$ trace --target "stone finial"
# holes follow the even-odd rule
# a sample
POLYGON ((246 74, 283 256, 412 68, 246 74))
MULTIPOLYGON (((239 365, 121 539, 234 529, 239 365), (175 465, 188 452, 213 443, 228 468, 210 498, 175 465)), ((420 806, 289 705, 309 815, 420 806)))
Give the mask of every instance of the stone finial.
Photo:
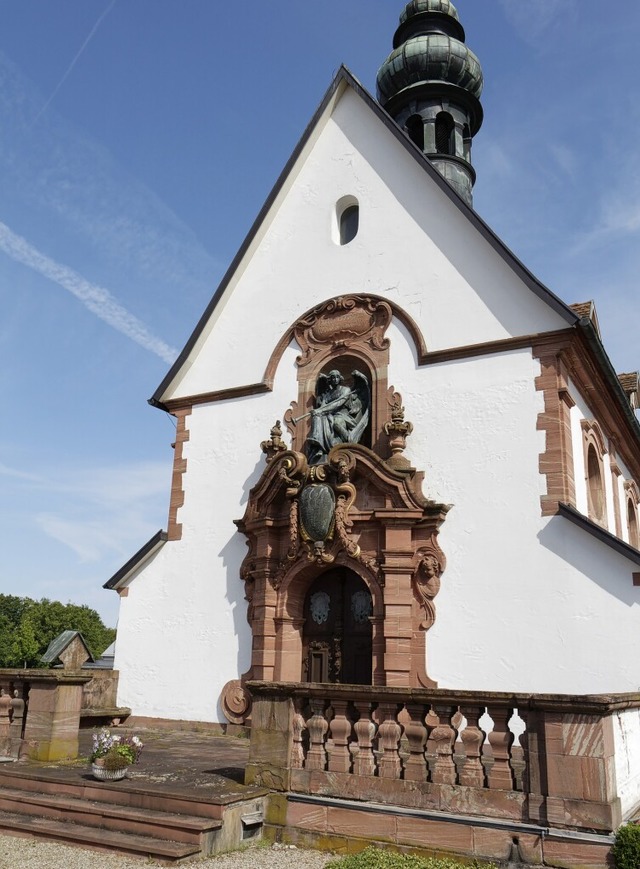
POLYGON ((411 470, 410 461, 402 454, 406 447, 406 438, 413 432, 413 424, 405 419, 405 410, 402 404, 401 394, 390 390, 389 404, 391 408, 391 421, 384 424, 384 430, 389 439, 389 446, 392 454, 385 464, 395 470, 411 470))
POLYGON ((282 438, 283 433, 280 420, 277 420, 275 424, 271 429, 270 434, 270 438, 261 443, 261 449, 266 456, 267 463, 270 462, 280 453, 288 449, 282 438))
POLYGON ((14 722, 23 720, 25 708, 25 701, 20 696, 20 692, 16 689, 13 693, 13 698, 11 699, 12 719, 14 722))
POLYGON ((0 691, 0 718, 4 718, 8 719, 11 714, 11 697, 3 687, 0 691))

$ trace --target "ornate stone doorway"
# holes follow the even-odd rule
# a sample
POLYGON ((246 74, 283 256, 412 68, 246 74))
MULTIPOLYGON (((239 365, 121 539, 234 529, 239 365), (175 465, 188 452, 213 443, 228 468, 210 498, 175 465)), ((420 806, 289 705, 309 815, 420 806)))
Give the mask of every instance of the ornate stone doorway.
POLYGON ((356 684, 368 685, 372 684, 372 627, 373 603, 371 594, 362 579, 349 569, 337 568, 324 573, 315 580, 305 598, 304 611, 302 681, 308 682, 356 684))
POLYGON ((267 370, 273 374, 285 348, 295 339, 302 351, 297 361, 298 394, 283 417, 292 439, 288 450, 279 421, 271 429, 271 437, 260 444, 267 461, 261 477, 251 490, 244 516, 235 522, 249 545, 239 573, 245 584, 252 638, 250 670, 224 687, 221 699, 223 711, 231 723, 248 723, 252 711, 248 681, 339 683, 397 687, 436 687, 427 672, 426 635, 436 617, 435 602, 446 560, 436 538, 450 506, 427 499, 422 490, 423 475, 403 453, 414 426, 405 419, 401 395, 387 384, 391 344, 385 334, 394 316, 413 338, 418 359, 427 352, 423 339, 407 314, 380 297, 353 295, 327 300, 297 321, 278 344, 267 370), (326 427, 318 425, 318 416, 328 421, 326 427))

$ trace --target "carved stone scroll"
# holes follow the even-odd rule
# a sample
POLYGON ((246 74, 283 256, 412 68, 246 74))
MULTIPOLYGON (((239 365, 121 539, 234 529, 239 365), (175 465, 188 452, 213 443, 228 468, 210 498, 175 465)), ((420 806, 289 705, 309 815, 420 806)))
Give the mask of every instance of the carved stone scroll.
POLYGON ((435 542, 430 546, 419 550, 417 554, 416 565, 412 580, 415 597, 424 613, 424 619, 419 627, 425 631, 433 626, 436 616, 436 610, 433 601, 440 589, 441 585, 440 577, 445 567, 445 556, 435 542))
POLYGON ((294 335, 303 352, 297 361, 300 368, 311 362, 313 351, 325 348, 342 352, 360 343, 366 343, 374 350, 386 350, 390 343, 385 337, 386 331, 392 320, 392 310, 390 305, 379 299, 356 295, 339 297, 331 300, 319 306, 294 326, 294 335))

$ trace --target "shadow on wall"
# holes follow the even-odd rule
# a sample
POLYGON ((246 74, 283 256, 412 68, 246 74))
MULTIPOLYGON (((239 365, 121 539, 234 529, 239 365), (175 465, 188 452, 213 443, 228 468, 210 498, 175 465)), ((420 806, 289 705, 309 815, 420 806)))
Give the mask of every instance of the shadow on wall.
MULTIPOLYGON (((240 576, 240 569, 247 552, 246 538, 238 532, 235 526, 230 526, 228 541, 219 553, 226 573, 226 598, 230 605, 233 617, 234 633, 238 640, 237 671, 238 677, 249 669, 251 662, 252 632, 247 620, 247 602, 245 598, 245 585, 240 576)), ((264 456, 261 456, 242 488, 242 504, 238 504, 238 514, 235 518, 242 518, 250 490, 256 485, 265 467, 264 456)))
POLYGON ((630 607, 640 603, 640 589, 634 587, 632 576, 634 568, 630 561, 561 516, 553 516, 538 535, 541 545, 578 571, 613 597, 630 607))

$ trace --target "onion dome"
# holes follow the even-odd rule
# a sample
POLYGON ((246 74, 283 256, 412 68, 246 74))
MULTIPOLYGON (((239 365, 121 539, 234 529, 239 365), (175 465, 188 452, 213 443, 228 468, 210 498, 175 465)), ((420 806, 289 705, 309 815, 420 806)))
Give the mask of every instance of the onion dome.
POLYGON ((420 32, 420 27, 426 20, 426 14, 430 15, 433 23, 438 17, 440 26, 444 32, 449 32, 463 42, 465 38, 464 30, 460 22, 457 10, 450 0, 412 0, 406 7, 400 17, 400 25, 394 39, 394 48, 396 48, 407 35, 404 31, 410 29, 416 29, 416 32, 420 32))
POLYGON ((407 87, 424 82, 447 82, 462 88, 477 98, 481 95, 483 84, 483 76, 480 64, 476 56, 465 44, 450 36, 439 34, 427 34, 413 37, 394 50, 379 70, 377 80, 379 101, 384 105, 407 87))
POLYGON ((400 16, 400 23, 403 24, 410 18, 424 12, 439 12, 447 15, 459 21, 458 11, 450 0, 412 0, 407 5, 405 9, 400 16))
POLYGON ((394 37, 394 49, 380 69, 377 76, 378 98, 383 107, 409 87, 423 83, 442 82, 461 88, 477 100, 481 96, 483 85, 483 74, 478 58, 464 43, 465 34, 456 9, 451 0, 410 0, 400 17, 400 25, 394 37))
POLYGON ((405 7, 393 40, 393 50, 377 73, 377 100, 463 198, 470 204, 475 175, 471 162, 471 140, 482 124, 483 114, 479 99, 483 88, 483 74, 478 58, 465 44, 465 33, 452 0, 411 0, 405 7))

